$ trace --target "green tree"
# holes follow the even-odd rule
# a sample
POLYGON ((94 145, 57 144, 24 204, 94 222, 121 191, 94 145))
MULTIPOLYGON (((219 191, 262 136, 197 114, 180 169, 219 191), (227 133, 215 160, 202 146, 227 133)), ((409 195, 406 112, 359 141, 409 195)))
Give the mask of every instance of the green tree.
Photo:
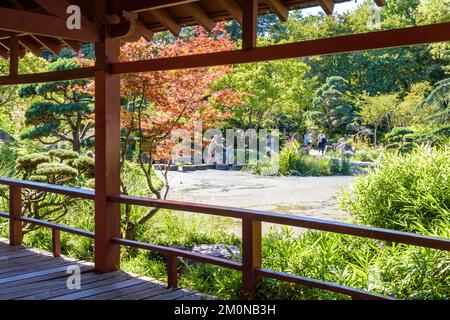
MULTIPOLYGON (((32 103, 25 113, 25 125, 32 127, 22 134, 22 138, 27 139, 34 139, 46 144, 55 144, 61 142, 69 143, 74 151, 79 152, 83 142, 93 137, 91 130, 93 122, 90 116, 93 112, 92 101, 92 95, 87 92, 86 88, 90 81, 85 79, 80 80, 62 81, 57 82, 25 85, 20 88, 19 93, 21 97, 40 97, 39 101, 32 103)), ((72 59, 59 59, 49 65, 46 71, 59 71, 71 69, 75 69, 80 67, 76 60, 72 59)))
POLYGON ((450 123, 450 78, 448 78, 443 80, 436 83, 434 89, 426 99, 419 105, 419 109, 428 106, 433 107, 436 111, 429 116, 429 119, 434 123, 438 125, 445 125, 450 123))
MULTIPOLYGON (((16 173, 21 179, 39 182, 61 185, 69 184, 78 186, 83 185, 94 178, 94 163, 93 159, 83 156, 79 156, 79 154, 70 150, 55 149, 45 153, 32 153, 18 158, 16 162, 16 173)), ((57 221, 67 214, 72 203, 77 200, 71 197, 62 195, 57 195, 43 191, 22 189, 23 216, 50 221, 57 221)), ((28 232, 37 228, 37 225, 23 224, 24 232, 28 232)), ((8 200, 7 188, 0 188, 0 195, 8 200)))
MULTIPOLYGON (((18 86, 14 85, 10 85, 8 86, 0 86, 0 129, 14 135, 21 130, 23 114, 26 104, 30 102, 30 99, 23 99, 18 96, 18 86)), ((27 53, 19 62, 19 73, 36 73, 45 71, 48 64, 44 59, 37 57, 30 53, 27 53)), ((0 58, 0 75, 7 75, 9 72, 9 61, 0 58)))
POLYGON ((337 76, 333 76, 326 79, 326 81, 315 93, 316 96, 313 101, 313 110, 308 113, 320 126, 326 128, 329 134, 333 134, 339 131, 346 130, 347 126, 351 125, 355 117, 355 113, 347 91, 348 90, 348 86, 344 78, 337 76))
POLYGON ((229 109, 234 115, 229 125, 255 129, 266 128, 274 126, 280 128, 289 123, 297 128, 301 121, 303 112, 311 102, 315 80, 308 77, 309 66, 297 59, 259 63, 236 65, 231 72, 218 81, 215 89, 230 89, 241 94, 242 103, 229 109))
POLYGON ((377 133, 380 126, 385 122, 389 123, 389 118, 398 103, 398 97, 394 94, 386 95, 370 96, 366 94, 361 97, 360 102, 360 108, 359 115, 361 118, 363 123, 367 125, 373 126, 374 130, 374 145, 376 146, 378 141, 377 138, 377 133))
POLYGON ((392 143, 386 147, 392 149, 398 149, 398 153, 404 153, 413 149, 415 145, 413 142, 416 139, 413 135, 414 131, 410 128, 402 127, 396 127, 392 129, 387 138, 392 143))
MULTIPOLYGON (((396 48, 332 55, 313 57, 305 59, 307 63, 312 69, 311 74, 317 76, 319 81, 323 82, 330 76, 340 76, 346 79, 351 86, 353 94, 362 94, 366 92, 372 95, 398 92, 402 96, 403 92, 407 92, 413 83, 426 81, 433 83, 440 80, 444 77, 441 67, 444 61, 432 53, 433 46, 424 46, 396 48)), ((283 34, 267 35, 274 39, 283 39, 291 42, 365 32, 403 27, 416 25, 418 19, 421 24, 426 23, 449 21, 442 16, 435 21, 425 17, 425 13, 418 14, 420 0, 390 0, 380 11, 380 24, 367 23, 375 16, 375 6, 373 1, 367 1, 353 12, 335 15, 328 17, 323 15, 303 17, 299 14, 293 13, 287 23, 288 31, 283 34)), ((437 6, 432 12, 440 11, 442 6, 437 6)), ((435 2, 441 2, 447 0, 439 0, 435 2)))

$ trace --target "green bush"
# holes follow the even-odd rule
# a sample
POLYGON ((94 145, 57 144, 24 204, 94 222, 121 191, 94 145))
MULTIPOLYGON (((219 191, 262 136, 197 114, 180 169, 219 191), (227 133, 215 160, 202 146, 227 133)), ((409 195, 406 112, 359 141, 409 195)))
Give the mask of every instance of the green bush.
POLYGON ((388 155, 381 160, 381 167, 377 168, 366 176, 357 178, 356 182, 349 191, 343 193, 341 200, 341 206, 351 214, 355 222, 373 226, 410 231, 415 231, 420 227, 431 230, 443 220, 448 219, 450 212, 450 147, 429 152, 422 150, 416 151, 410 154, 400 155, 388 155))
POLYGON ((353 159, 366 162, 372 162, 375 160, 374 158, 369 151, 365 150, 357 150, 353 156, 353 159))

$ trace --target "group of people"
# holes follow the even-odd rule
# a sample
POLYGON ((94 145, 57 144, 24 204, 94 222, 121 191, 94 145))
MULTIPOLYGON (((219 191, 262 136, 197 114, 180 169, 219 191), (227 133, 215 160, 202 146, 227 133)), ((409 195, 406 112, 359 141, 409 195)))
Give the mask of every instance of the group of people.
MULTIPOLYGON (((304 134, 303 139, 303 148, 306 152, 310 153, 308 152, 312 149, 314 142, 315 144, 316 141, 319 154, 322 155, 325 153, 325 150, 327 143, 326 135, 325 135, 322 130, 315 138, 315 135, 311 135, 308 131, 304 134)), ((295 134, 292 138, 288 133, 286 136, 285 146, 289 147, 290 146, 292 145, 292 141, 298 139, 298 134, 295 134)))

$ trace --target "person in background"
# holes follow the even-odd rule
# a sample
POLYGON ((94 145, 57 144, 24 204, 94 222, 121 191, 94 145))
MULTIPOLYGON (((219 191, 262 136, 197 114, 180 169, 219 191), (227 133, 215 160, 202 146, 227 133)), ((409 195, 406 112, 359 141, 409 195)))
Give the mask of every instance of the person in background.
POLYGON ((306 133, 304 135, 304 146, 307 147, 311 146, 311 137, 308 131, 306 131, 306 133))
POLYGON ((325 134, 321 131, 318 136, 318 148, 319 154, 323 155, 325 150, 326 142, 327 142, 325 134))
POLYGON ((285 146, 286 148, 290 148, 292 144, 292 142, 290 134, 286 134, 285 139, 285 146))

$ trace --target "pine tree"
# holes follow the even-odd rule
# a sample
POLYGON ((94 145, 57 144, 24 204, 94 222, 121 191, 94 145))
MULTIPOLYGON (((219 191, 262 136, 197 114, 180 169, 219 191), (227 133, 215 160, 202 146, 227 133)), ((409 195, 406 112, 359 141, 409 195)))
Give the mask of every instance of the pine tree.
MULTIPOLYGON (((20 97, 38 97, 37 101, 31 104, 25 113, 25 125, 32 127, 22 134, 22 139, 32 139, 37 140, 45 144, 56 144, 62 142, 70 143, 73 151, 80 152, 81 144, 94 136, 90 130, 93 124, 89 116, 93 113, 92 100, 92 96, 86 90, 86 86, 91 82, 87 79, 77 80, 25 85, 20 88, 19 93, 20 97)), ((47 71, 60 71, 79 68, 80 67, 76 60, 72 59, 59 59, 49 65, 47 71)))

